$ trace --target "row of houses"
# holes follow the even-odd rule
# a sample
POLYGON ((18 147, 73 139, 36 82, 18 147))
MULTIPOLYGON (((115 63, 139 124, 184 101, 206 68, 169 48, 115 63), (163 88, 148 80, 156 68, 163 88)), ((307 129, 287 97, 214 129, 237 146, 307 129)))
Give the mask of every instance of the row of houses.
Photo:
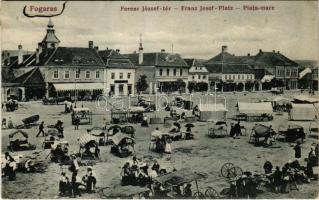
POLYGON ((53 23, 49 20, 46 34, 42 41, 38 43, 38 48, 32 53, 23 51, 22 45, 18 45, 18 51, 16 55, 10 55, 10 52, 2 52, 2 97, 6 99, 13 94, 20 99, 26 99, 61 96, 69 96, 79 98, 94 98, 99 95, 133 95, 137 92, 136 84, 143 76, 148 86, 144 91, 137 91, 152 94, 159 92, 187 92, 216 90, 224 91, 267 90, 275 85, 287 89, 298 89, 299 65, 279 52, 265 52, 261 50, 255 55, 237 56, 228 52, 227 46, 223 46, 219 54, 207 60, 192 58, 184 58, 178 54, 168 53, 163 49, 158 52, 145 53, 141 40, 137 52, 121 55, 120 50, 108 49, 100 50, 92 41, 88 41, 88 47, 60 47, 60 41, 56 35, 53 23))

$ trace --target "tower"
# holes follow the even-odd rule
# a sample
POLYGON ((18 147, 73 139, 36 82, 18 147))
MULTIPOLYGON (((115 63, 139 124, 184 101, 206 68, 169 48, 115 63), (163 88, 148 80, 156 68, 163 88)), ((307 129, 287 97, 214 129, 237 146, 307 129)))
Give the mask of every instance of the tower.
POLYGON ((55 32, 54 25, 50 17, 47 27, 47 31, 46 35, 42 41, 41 43, 41 47, 44 49, 49 48, 54 48, 58 47, 58 46, 60 42, 60 40, 56 37, 55 32))
POLYGON ((141 64, 143 63, 143 53, 142 38, 142 34, 140 34, 140 38, 139 49, 138 54, 139 52, 138 63, 141 64))

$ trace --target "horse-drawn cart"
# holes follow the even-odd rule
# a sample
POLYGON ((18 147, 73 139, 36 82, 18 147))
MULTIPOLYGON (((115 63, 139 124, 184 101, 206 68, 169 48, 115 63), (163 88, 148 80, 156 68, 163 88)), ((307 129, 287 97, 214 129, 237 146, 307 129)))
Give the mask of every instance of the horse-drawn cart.
POLYGON ((25 131, 19 130, 17 130, 9 134, 9 142, 8 149, 13 152, 14 151, 32 150, 34 150, 36 149, 36 145, 33 145, 29 143, 28 139, 28 135, 25 131))

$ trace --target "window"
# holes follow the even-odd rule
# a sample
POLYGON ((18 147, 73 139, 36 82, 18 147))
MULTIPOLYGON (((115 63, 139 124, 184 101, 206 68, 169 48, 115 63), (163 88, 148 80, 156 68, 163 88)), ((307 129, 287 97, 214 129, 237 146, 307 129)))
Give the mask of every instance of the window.
POLYGON ((290 69, 287 69, 286 72, 286 76, 290 76, 290 69))
POLYGON ((198 79, 202 78, 200 77, 202 76, 198 75, 198 79))
POLYGON ((100 78, 100 71, 96 71, 95 78, 98 79, 100 78))
POLYGON ((183 74, 183 69, 180 69, 180 76, 184 75, 183 74))
POLYGON ((123 79, 123 73, 120 73, 119 75, 119 79, 123 79))
POLYGON ((173 71, 173 75, 176 76, 177 70, 175 68, 173 71))
POLYGON ((193 74, 192 79, 195 79, 195 76, 193 74))
POLYGON ((168 69, 166 70, 167 76, 169 76, 170 70, 171 69, 168 69))
POLYGON ((127 79, 130 79, 131 77, 131 73, 128 73, 127 75, 127 79))
POLYGON ((229 75, 225 75, 225 80, 227 80, 228 76, 229 75))
POLYGON ((204 76, 201 78, 206 79, 206 75, 202 75, 204 76))
POLYGON ((86 71, 86 78, 89 79, 90 77, 90 71, 86 71))
POLYGON ((80 70, 76 70, 75 74, 75 78, 78 79, 80 78, 80 70))
POLYGON ((235 80, 235 75, 233 75, 233 80, 235 80))
POLYGON ((69 79, 70 77, 70 72, 69 71, 65 71, 64 73, 64 77, 65 79, 69 79))
POLYGON ((202 70, 202 67, 198 68, 201 70, 202 70))
POLYGON ((197 67, 195 67, 195 70, 197 70, 197 67))
POLYGON ((58 79, 59 77, 58 70, 55 70, 53 73, 53 77, 54 79, 58 79))
POLYGON ((240 79, 240 75, 238 75, 238 79, 240 79))
POLYGON ((242 79, 245 79, 244 76, 245 75, 242 75, 242 79))
POLYGON ((115 73, 111 73, 111 79, 115 79, 115 73))
POLYGON ((160 69, 159 71, 159 75, 162 76, 163 74, 163 69, 160 69))

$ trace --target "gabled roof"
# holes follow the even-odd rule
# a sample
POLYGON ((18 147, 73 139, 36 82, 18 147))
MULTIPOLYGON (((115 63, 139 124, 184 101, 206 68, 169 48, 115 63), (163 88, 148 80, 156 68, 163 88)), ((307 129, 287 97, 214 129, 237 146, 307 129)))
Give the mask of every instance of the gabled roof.
POLYGON ((22 63, 18 64, 18 56, 13 56, 9 58, 10 60, 10 62, 9 67, 14 68, 18 68, 23 66, 27 66, 28 63, 34 60, 35 60, 35 53, 31 54, 27 54, 22 56, 23 60, 22 63))
POLYGON ((294 67, 298 66, 298 64, 280 53, 281 52, 266 52, 260 51, 255 57, 255 65, 260 66, 270 67, 279 66, 294 66, 294 67))
POLYGON ((227 52, 222 52, 212 58, 206 61, 208 62, 205 63, 209 63, 208 64, 221 62, 228 63, 232 63, 241 62, 241 58, 237 56, 231 54, 227 52))
MULTIPOLYGON (((95 49, 91 48, 75 47, 57 47, 53 52, 49 57, 45 62, 44 65, 48 65, 61 66, 65 65, 72 66, 102 66, 105 64, 104 63, 95 49)), ((48 57, 44 55, 43 57, 48 57)))
POLYGON ((2 85, 4 83, 14 83, 15 76, 14 75, 12 68, 4 66, 2 66, 1 69, 1 81, 2 85))
POLYGON ((98 53, 103 60, 104 61, 105 61, 110 58, 124 58, 126 57, 122 55, 118 52, 112 49, 106 49, 108 50, 104 50, 98 51, 98 53))
POLYGON ((260 80, 266 75, 272 75, 268 70, 264 69, 254 69, 255 79, 260 80))
POLYGON ((233 63, 214 63, 212 64, 205 64, 205 65, 207 69, 210 73, 215 73, 232 74, 254 74, 253 68, 252 70, 249 65, 245 64, 233 63))
POLYGON ((99 56, 100 56, 108 68, 135 68, 134 64, 126 57, 122 55, 118 52, 112 49, 106 49, 108 50, 98 51, 99 56))
POLYGON ((162 52, 157 52, 159 53, 143 53, 143 63, 141 64, 138 63, 138 59, 139 55, 138 53, 128 54, 124 55, 129 58, 132 63, 138 66, 155 66, 162 67, 160 66, 181 67, 188 67, 187 63, 183 60, 179 54, 174 54, 162 52))
POLYGON ((201 59, 197 59, 191 58, 193 59, 184 59, 190 69, 192 66, 199 67, 205 67, 203 63, 206 62, 205 60, 201 59))

